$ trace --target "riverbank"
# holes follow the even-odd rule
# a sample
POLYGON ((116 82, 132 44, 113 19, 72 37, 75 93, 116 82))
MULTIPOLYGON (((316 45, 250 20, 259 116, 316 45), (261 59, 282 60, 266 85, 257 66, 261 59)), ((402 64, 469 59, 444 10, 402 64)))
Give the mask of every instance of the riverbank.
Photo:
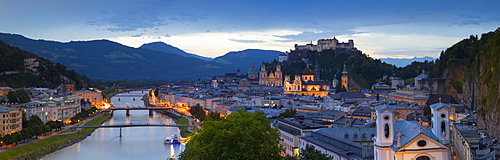
MULTIPOLYGON (((93 132, 95 131, 95 128, 86 128, 79 131, 72 132, 67 126, 66 128, 54 134, 42 139, 33 141, 18 147, 10 149, 6 151, 0 153, 0 159, 12 159, 16 160, 33 159, 37 159, 51 153, 63 148, 74 144, 83 140, 93 132)), ((79 125, 94 125, 101 124, 110 118, 104 115, 99 114, 84 121, 79 125)))

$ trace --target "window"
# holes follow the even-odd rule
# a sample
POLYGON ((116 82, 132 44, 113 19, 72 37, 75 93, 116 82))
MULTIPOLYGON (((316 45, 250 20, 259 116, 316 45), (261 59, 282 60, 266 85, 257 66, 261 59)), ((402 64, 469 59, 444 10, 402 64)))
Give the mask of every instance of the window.
POLYGON ((443 121, 442 120, 441 127, 441 132, 445 132, 446 130, 446 123, 443 121))
POLYGON ((390 132, 389 126, 390 125, 386 124, 384 126, 384 134, 385 138, 389 138, 390 132))
POLYGON ((421 156, 416 159, 417 160, 429 160, 431 159, 427 156, 421 156))
POLYGON ((427 142, 425 140, 421 140, 417 142, 417 144, 419 147, 423 147, 426 146, 427 142))
POLYGON ((389 120, 389 116, 384 116, 384 120, 389 120))

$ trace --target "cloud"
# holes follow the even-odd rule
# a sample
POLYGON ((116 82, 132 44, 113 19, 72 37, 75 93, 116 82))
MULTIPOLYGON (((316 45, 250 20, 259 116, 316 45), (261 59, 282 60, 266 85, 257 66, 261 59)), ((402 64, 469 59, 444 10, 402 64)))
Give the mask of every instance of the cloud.
POLYGON ((267 41, 259 40, 246 40, 232 39, 228 39, 231 41, 242 43, 264 43, 267 41))
POLYGON ((201 20, 206 20, 208 16, 199 14, 191 13, 180 13, 176 16, 171 18, 168 18, 172 21, 174 21, 184 23, 192 23, 199 22, 201 20))
POLYGON ((130 37, 140 37, 144 35, 144 33, 140 33, 140 34, 133 35, 130 37))

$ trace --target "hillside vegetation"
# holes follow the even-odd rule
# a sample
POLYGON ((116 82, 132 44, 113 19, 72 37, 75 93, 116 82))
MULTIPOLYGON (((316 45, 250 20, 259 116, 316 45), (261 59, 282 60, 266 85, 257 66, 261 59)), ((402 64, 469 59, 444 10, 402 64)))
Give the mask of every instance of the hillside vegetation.
POLYGON ((447 79, 447 94, 451 94, 456 98, 470 104, 472 108, 478 110, 478 125, 483 128, 493 137, 500 138, 500 108, 500 30, 500 28, 495 31, 483 34, 478 39, 478 36, 472 36, 459 42, 442 52, 434 67, 432 74, 447 79))
POLYGON ((76 89, 80 89, 86 87, 87 85, 84 81, 80 79, 80 75, 74 70, 67 70, 65 65, 58 63, 55 64, 48 60, 39 56, 40 62, 39 72, 34 72, 25 68, 24 64, 24 60, 30 53, 8 44, 0 40, 0 65, 0 73, 4 73, 0 75, 0 82, 14 88, 27 87, 44 87, 53 88, 61 84, 64 78, 65 79, 74 83, 76 89), (14 71, 11 75, 6 72, 11 72, 14 71))

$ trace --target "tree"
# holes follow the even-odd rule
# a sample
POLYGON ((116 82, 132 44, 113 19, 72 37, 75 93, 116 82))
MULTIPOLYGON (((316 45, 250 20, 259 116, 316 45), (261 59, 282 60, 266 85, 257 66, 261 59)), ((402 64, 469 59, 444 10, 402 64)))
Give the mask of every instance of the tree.
POLYGON ((24 138, 25 139, 27 139, 29 141, 34 135, 32 128, 28 127, 29 128, 24 128, 20 131, 24 138))
POLYGON ((286 108, 284 112, 280 113, 278 117, 283 118, 289 118, 294 117, 297 113, 296 109, 290 108, 286 108))
POLYGON ((32 128, 34 135, 34 136, 38 136, 42 134, 43 132, 43 131, 39 125, 35 125, 37 126, 33 126, 32 128))
POLYGON ((202 129, 190 140, 189 145, 185 151, 181 153, 179 159, 187 160, 196 159, 282 159, 280 152, 283 151, 283 147, 279 144, 280 140, 278 129, 270 126, 271 120, 265 117, 265 112, 257 112, 253 113, 247 112, 243 109, 242 108, 219 121, 209 120, 205 121, 202 125, 202 129))
POLYGON ((3 138, 4 142, 6 146, 10 145, 14 143, 14 140, 11 134, 6 134, 3 138))
POLYGON ((209 112, 209 113, 205 120, 209 120, 218 121, 222 119, 219 112, 209 112))
POLYGON ((38 115, 34 115, 30 116, 30 117, 28 121, 28 127, 39 126, 44 125, 43 121, 40 119, 38 115))
POLYGON ((200 104, 196 104, 196 105, 191 107, 190 111, 191 115, 198 119, 203 120, 204 120, 206 116, 205 112, 203 108, 200 104))
POLYGON ((18 132, 13 132, 15 133, 11 133, 12 138, 14 143, 16 144, 23 140, 24 140, 24 139, 23 135, 18 132))
POLYGON ((301 159, 299 160, 330 160, 334 158, 332 157, 317 150, 316 150, 314 146, 310 145, 305 145, 307 146, 303 149, 301 149, 299 158, 301 159))
POLYGON ((25 90, 17 90, 15 91, 9 91, 7 96, 9 100, 8 102, 13 103, 26 103, 31 101, 31 100, 28 94, 25 90))
POLYGON ((43 125, 41 126, 42 130, 43 133, 47 133, 51 131, 51 127, 48 125, 43 125))

